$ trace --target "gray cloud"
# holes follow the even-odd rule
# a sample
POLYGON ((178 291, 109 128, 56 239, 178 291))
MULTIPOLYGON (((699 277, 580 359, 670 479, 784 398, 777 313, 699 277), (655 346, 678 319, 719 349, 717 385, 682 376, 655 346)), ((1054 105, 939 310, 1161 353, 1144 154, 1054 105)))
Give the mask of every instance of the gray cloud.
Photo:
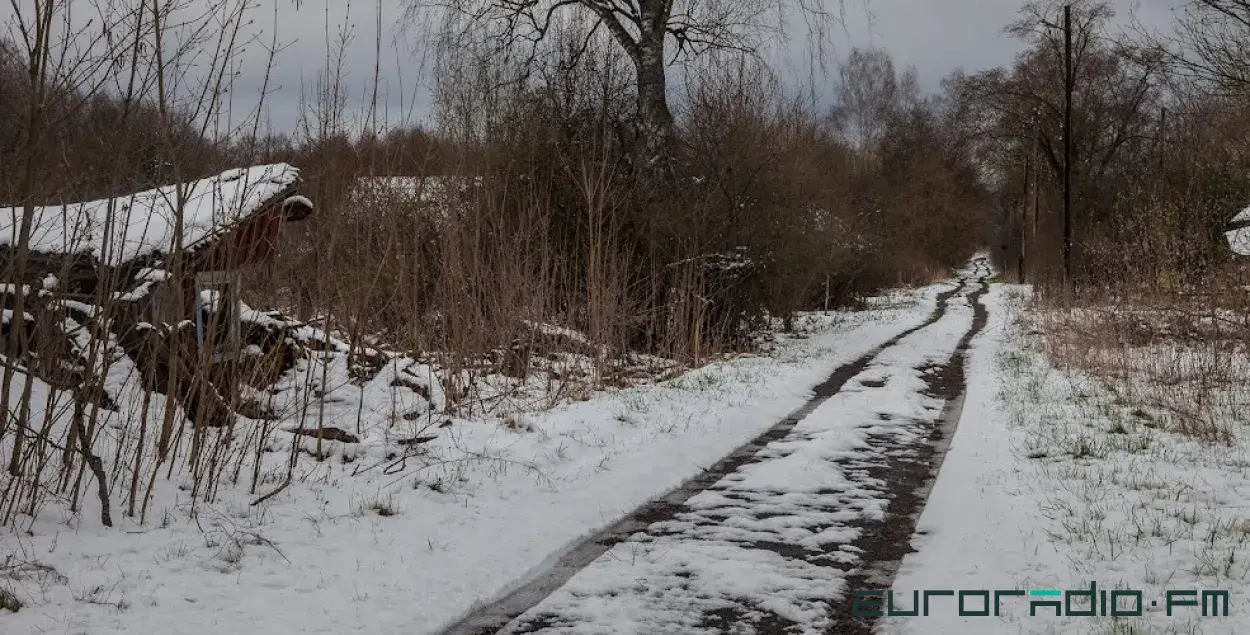
MULTIPOLYGON (((263 120, 279 131, 293 131, 315 90, 318 73, 334 62, 331 56, 346 34, 342 49, 343 82, 348 120, 361 120, 368 104, 376 60, 379 64, 379 110, 388 123, 418 123, 429 119, 430 97, 422 76, 422 59, 417 33, 401 29, 405 0, 302 0, 297 10, 295 0, 259 0, 251 12, 247 35, 255 39, 241 55, 240 73, 229 94, 235 121, 256 107, 266 72, 271 80, 262 110, 263 120), (270 68, 264 46, 276 35, 281 51, 270 68), (382 45, 380 61, 374 53, 379 37, 382 45)), ((877 46, 890 50, 900 65, 916 65, 925 89, 935 88, 942 77, 959 68, 972 72, 1011 62, 1021 45, 1002 33, 1002 27, 1014 19, 1022 2, 1018 0, 845 0, 845 25, 834 32, 834 54, 844 54, 856 46, 877 46)), ((1181 0, 1111 0, 1118 13, 1117 28, 1126 25, 1134 14, 1149 28, 1166 28, 1171 17, 1170 8, 1181 0)), ((790 76, 804 77, 803 61, 786 64, 790 76)), ((783 57, 794 60, 806 59, 793 50, 783 57)), ((7 24, 12 18, 6 5, 0 12, 7 24)))
POLYGON ((403 0, 381 0, 351 3, 340 0, 302 1, 296 10, 294 0, 266 0, 253 14, 252 33, 267 46, 252 45, 243 57, 245 63, 231 99, 235 108, 249 109, 258 101, 267 72, 270 82, 264 102, 265 120, 278 131, 294 131, 303 113, 315 116, 319 75, 339 70, 346 120, 358 122, 366 117, 372 100, 376 64, 378 117, 389 124, 423 123, 429 112, 429 94, 422 79, 422 53, 411 32, 403 28, 404 4, 403 0), (270 65, 267 47, 275 35, 280 49, 270 65))
MULTIPOLYGON (((973 72, 1009 63, 1022 48, 1021 44, 1003 33, 1003 27, 1016 19, 1023 2, 1015 0, 866 0, 867 12, 864 7, 865 0, 849 0, 847 22, 848 41, 842 47, 875 46, 888 49, 900 65, 915 65, 926 88, 934 88, 941 78, 958 69, 973 72)), ((1171 18, 1171 8, 1178 0, 1110 0, 1117 14, 1112 30, 1116 32, 1129 28, 1134 20, 1151 30, 1167 29, 1171 18)))

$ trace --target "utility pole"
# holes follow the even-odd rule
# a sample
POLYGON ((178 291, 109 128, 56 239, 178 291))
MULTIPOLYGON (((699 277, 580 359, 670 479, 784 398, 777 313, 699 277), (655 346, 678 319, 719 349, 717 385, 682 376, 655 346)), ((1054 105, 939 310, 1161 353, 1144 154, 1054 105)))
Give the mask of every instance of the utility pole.
MULTIPOLYGON (((1032 126, 1035 135, 1032 145, 1032 162, 1034 167, 1032 215, 1032 224, 1030 238, 1031 244, 1036 242, 1039 228, 1040 206, 1040 175, 1037 168, 1042 164, 1043 136, 1040 130, 1040 123, 1039 109, 1035 108, 1033 113, 1032 126)), ((1036 262, 1034 266, 1036 271, 1036 262)))
POLYGON ((1065 294, 1070 300, 1073 295, 1073 282, 1071 262, 1072 242, 1072 117, 1074 85, 1072 51, 1072 38, 1071 5, 1064 5, 1064 41, 1065 45, 1064 62, 1064 88, 1065 94, 1063 132, 1063 246, 1064 286, 1065 294))
POLYGON ((1026 251, 1028 243, 1027 238, 1029 198, 1030 193, 1032 164, 1031 153, 1026 153, 1024 168, 1024 181, 1018 220, 1019 226, 1019 247, 1017 267, 1017 283, 1026 284, 1026 251))
POLYGON ((1159 129, 1157 141, 1157 153, 1159 157, 1159 167, 1162 169, 1165 163, 1164 158, 1164 147, 1166 142, 1168 110, 1166 106, 1162 106, 1160 112, 1159 129))
MULTIPOLYGON (((1033 197, 1032 212, 1031 243, 1036 243, 1038 238, 1040 211, 1040 174, 1038 174, 1038 166, 1042 164, 1043 140, 1040 132, 1034 140, 1033 147, 1033 157, 1034 173, 1032 199, 1033 197)), ((1034 130, 1037 130, 1038 120, 1035 113, 1034 122, 1034 130)), ((1034 267, 1036 271, 1037 263, 1034 263, 1034 267)))

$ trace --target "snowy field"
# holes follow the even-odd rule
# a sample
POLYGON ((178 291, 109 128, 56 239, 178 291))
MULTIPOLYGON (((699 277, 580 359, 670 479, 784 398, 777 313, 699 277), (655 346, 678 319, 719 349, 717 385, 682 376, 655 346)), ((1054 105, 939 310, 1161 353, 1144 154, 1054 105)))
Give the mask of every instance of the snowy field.
MULTIPOLYGON (((1142 397, 1159 397, 1161 393, 1186 394, 1185 381, 1164 385, 1135 381, 1134 399, 1074 371, 1061 372, 1041 354, 1036 337, 1020 326, 1025 289, 997 284, 989 297, 991 321, 970 354, 968 398, 958 431, 918 527, 917 552, 906 558, 893 586, 897 611, 912 611, 916 591, 1089 591, 1093 583, 1099 605, 1096 616, 1055 616, 1055 608, 1039 607, 1036 617, 1029 615, 1031 601, 1055 601, 1054 596, 998 594, 1000 615, 959 617, 956 597, 931 595, 929 616, 884 618, 879 633, 937 635, 1028 633, 1154 634, 1250 632, 1247 575, 1250 571, 1250 436, 1242 424, 1235 424, 1229 444, 1202 443, 1174 432, 1167 414, 1142 405, 1142 397), (1118 615, 1112 615, 1111 592, 1119 590, 1118 615), (1202 592, 1206 592, 1209 616, 1202 617, 1202 592), (1226 618, 1221 591, 1229 598, 1226 618), (1168 592, 1173 597, 1172 614, 1168 614, 1168 592)), ((985 608, 984 595, 966 594, 965 609, 972 614, 985 608)), ((1071 611, 1089 611, 1087 596, 1073 595, 1071 611)), ((1235 423, 1239 416, 1217 407, 1208 412, 1235 423)), ((1168 358, 1165 344, 1146 352, 1155 360, 1168 358)))
MULTIPOLYGON (((213 503, 198 502, 198 516, 190 516, 185 482, 157 488, 146 526, 115 513, 116 528, 102 528, 89 499, 80 516, 37 515, 25 531, 0 534, 0 584, 26 605, 17 613, 0 612, 0 633, 345 633, 432 633, 524 581, 579 539, 685 480, 800 406, 833 368, 856 358, 929 316, 937 294, 951 285, 939 285, 875 300, 868 311, 806 317, 802 337, 782 337, 772 355, 718 362, 665 382, 591 395, 588 400, 499 420, 455 420, 417 453, 389 461, 369 454, 396 443, 366 432, 361 456, 347 456, 329 440, 319 449, 328 460, 300 459, 293 484, 260 504, 243 488, 223 484, 213 503)), ((328 421, 395 421, 394 392, 366 385, 329 393, 328 421)), ((279 485, 286 451, 273 446, 262 482, 262 493, 279 485)))
MULTIPOLYGON (((300 458, 293 485, 255 506, 256 494, 226 486, 192 518, 178 479, 158 488, 147 526, 116 514, 117 528, 100 528, 90 503, 73 519, 42 512, 26 531, 0 534, 0 586, 25 603, 19 613, 0 612, 0 633, 434 633, 540 574, 576 542, 690 477, 795 410, 830 372, 927 318, 945 284, 874 300, 867 311, 805 316, 799 336, 781 336, 772 355, 722 361, 664 382, 592 394, 589 399, 503 417, 456 419, 418 453, 376 467, 379 452, 395 447, 379 427, 356 445, 325 443, 326 461, 300 458)), ((1245 611, 1250 571, 1250 444, 1241 389, 1202 390, 1197 380, 1233 387, 1248 385, 1241 353, 1216 358, 1221 369, 1178 342, 1153 342, 1124 349, 1122 376, 1112 385, 1061 365, 1058 351, 1043 346, 1023 287, 995 284, 986 297, 990 322, 969 350, 964 414, 912 540, 918 551, 905 557, 893 585, 896 612, 915 608, 914 592, 965 591, 964 612, 974 613, 999 591, 986 616, 958 615, 958 596, 931 594, 928 616, 882 618, 877 632, 889 635, 1250 633, 1245 611), (1097 616, 1068 615, 1091 606, 1075 594, 1060 616, 1032 591, 1088 591, 1094 584, 1097 616), (1195 424, 1182 406, 1199 398, 1222 434, 1202 440, 1175 431, 1195 424), (1202 616, 1203 591, 1211 613, 1227 596, 1229 616, 1202 616), (1119 596, 1116 617, 1102 592, 1119 596)), ((888 350, 749 465, 688 502, 689 513, 617 546, 537 607, 530 616, 561 615, 567 632, 666 632, 712 612, 746 624, 766 613, 802 623, 815 633, 830 618, 821 601, 847 593, 844 573, 856 569, 856 518, 879 518, 884 510, 873 479, 841 468, 844 461, 881 462, 868 454, 868 437, 915 438, 914 422, 933 419, 942 401, 924 396, 917 368, 945 358, 972 313, 957 299, 946 317, 888 350), (826 560, 781 557, 776 550, 797 545, 826 560), (743 615, 744 597, 763 612, 743 615)), ((394 392, 338 382, 349 387, 329 393, 330 421, 380 421, 417 404, 388 404, 394 392)), ((264 492, 279 484, 275 476, 262 479, 264 492)), ((289 452, 280 445, 271 454, 280 463, 289 452)))

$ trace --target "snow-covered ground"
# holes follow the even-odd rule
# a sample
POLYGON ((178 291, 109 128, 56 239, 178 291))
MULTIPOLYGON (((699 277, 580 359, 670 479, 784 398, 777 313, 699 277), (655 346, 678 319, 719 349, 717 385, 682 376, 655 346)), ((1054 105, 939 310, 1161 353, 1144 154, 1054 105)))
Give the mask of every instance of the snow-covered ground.
POLYGON ((504 632, 537 632, 576 635, 615 633, 634 635, 739 632, 823 634, 832 626, 831 601, 846 593, 846 575, 859 561, 860 549, 854 544, 866 526, 885 520, 888 485, 870 471, 892 451, 906 452, 925 436, 942 411, 943 399, 927 395, 926 370, 949 361, 963 335, 971 329, 973 313, 966 296, 952 300, 944 317, 883 350, 844 387, 801 420, 788 435, 767 445, 756 458, 690 499, 672 520, 659 521, 609 550, 504 632))
MULTIPOLYGON (((213 503, 197 502, 198 517, 188 515, 188 494, 175 480, 157 489, 147 526, 123 517, 113 529, 98 526, 98 508, 66 520, 41 513, 25 531, 0 533, 0 589, 7 589, 26 604, 18 613, 0 612, 0 633, 344 633, 432 633, 525 580, 582 537, 685 480, 800 406, 834 367, 857 358, 907 328, 924 322, 938 293, 951 285, 938 285, 876 301, 868 312, 809 317, 806 337, 782 339, 773 355, 719 362, 662 383, 608 392, 552 410, 521 415, 509 424, 458 421, 409 460, 371 456, 395 443, 366 444, 363 456, 328 450, 329 461, 300 460, 292 486, 254 506, 255 495, 223 484, 213 503)), ((408 405, 383 403, 393 392, 365 386, 330 395, 329 420, 390 426, 408 405)), ((281 483, 282 469, 261 478, 262 493, 281 483)), ((829 453, 844 442, 830 438, 829 453)))
MULTIPOLYGON (((505 419, 456 420, 445 429, 420 400, 396 404, 392 382, 405 372, 393 362, 364 384, 348 382, 346 366, 329 375, 326 420, 362 434, 361 444, 325 443, 326 461, 300 458, 293 485, 255 506, 256 494, 226 485, 191 518, 185 478, 159 483, 146 526, 115 513, 116 528, 101 528, 93 498, 74 517, 58 517, 55 504, 0 536, 0 586, 25 604, 16 614, 0 608, 0 633, 431 633, 534 578, 580 540, 697 473, 800 407, 829 372, 927 319, 944 284, 873 301, 865 312, 807 316, 801 337, 781 337, 773 355, 721 361, 668 381, 601 393, 548 411, 537 407, 505 419), (438 433, 419 453, 386 459, 398 446, 393 431, 413 432, 425 425, 438 433)), ((969 352, 963 415, 912 541, 918 551, 905 557, 893 583, 895 610, 913 610, 915 593, 965 590, 964 612, 980 610, 990 593, 990 616, 959 616, 958 596, 930 594, 928 615, 880 619, 877 632, 892 635, 1036 633, 1146 634, 1250 632, 1245 600, 1250 590, 1250 436, 1244 412, 1250 367, 1242 350, 1194 352, 1180 340, 1085 352, 1094 365, 1118 363, 1126 378, 1111 385, 1060 365, 1062 351, 1041 346, 1023 287, 995 284, 986 297, 990 321, 969 352), (1054 598, 1013 592, 1086 590, 1096 584, 1098 617, 1057 616, 1051 607, 1030 616, 1030 603, 1054 598), (1174 431, 1195 422, 1187 398, 1224 434, 1204 441, 1174 431), (1108 616, 1100 592, 1120 591, 1122 612, 1132 613, 1140 590, 1143 615, 1108 616), (1227 592, 1229 617, 1203 617, 1200 603, 1205 590, 1209 608, 1227 592)), ((850 589, 846 577, 862 564, 853 543, 864 523, 883 516, 882 482, 867 471, 884 463, 873 443, 890 438, 904 448, 937 414, 942 400, 924 395, 924 366, 946 360, 972 312, 957 299, 946 317, 892 346, 752 462, 689 501, 681 514, 615 547, 526 615, 550 632, 651 633, 737 628, 777 617, 819 633, 850 589)), ((284 473, 267 464, 258 494, 274 490, 284 473)), ((125 364, 109 369, 110 385, 125 383, 125 364)), ((119 403, 122 419, 136 412, 129 398, 119 403)), ((266 462, 287 456, 280 442, 266 462)), ((1081 596, 1073 596, 1072 611, 1089 606, 1081 596)))
MULTIPOLYGON (((1030 602, 1054 597, 998 595, 999 615, 959 617, 956 597, 931 595, 928 616, 883 618, 879 632, 890 634, 963 635, 1018 633, 1250 633, 1250 614, 1245 613, 1250 564, 1250 437, 1243 425, 1236 428, 1229 445, 1203 443, 1167 430, 1166 420, 1076 371, 1059 371, 1038 349, 1036 338, 1016 326, 1026 289, 997 285, 988 297, 991 319, 984 336, 973 346, 967 371, 970 382, 959 428, 918 526, 917 552, 906 557, 893 586, 896 610, 912 611, 916 592, 937 591, 1048 591, 1097 590, 1098 616, 1055 616, 1055 609, 1042 607, 1031 617, 1030 602), (1202 608, 1177 603, 1201 600, 1207 590, 1209 612, 1221 591, 1228 591, 1230 617, 1202 617, 1202 608), (1111 616, 1111 591, 1121 591, 1120 616, 1111 616), (1168 614, 1168 591, 1174 592, 1172 614, 1168 614), (1141 592, 1141 617, 1135 614, 1141 592)), ((966 594, 964 609, 973 613, 986 607, 983 594, 966 594)), ((1178 391, 1185 386, 1142 385, 1137 393, 1178 391)), ((1084 596, 1072 596, 1073 612, 1090 608, 1084 596)), ((1162 346, 1151 353, 1156 358, 1168 355, 1162 346)))

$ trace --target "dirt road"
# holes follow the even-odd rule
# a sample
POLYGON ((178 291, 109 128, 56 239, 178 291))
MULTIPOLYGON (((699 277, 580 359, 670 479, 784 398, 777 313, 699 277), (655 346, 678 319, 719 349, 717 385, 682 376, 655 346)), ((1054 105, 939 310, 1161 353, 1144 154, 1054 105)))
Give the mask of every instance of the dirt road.
POLYGON ((964 352, 989 318, 979 299, 987 290, 988 264, 978 259, 969 265, 956 286, 942 295, 929 321, 901 333, 877 349, 835 370, 804 406, 687 483, 581 543, 531 582, 446 631, 447 635, 547 633, 623 634, 696 633, 801 633, 870 634, 872 622, 851 615, 849 590, 888 588, 900 559, 907 553, 917 519, 959 419, 964 389, 964 352))

